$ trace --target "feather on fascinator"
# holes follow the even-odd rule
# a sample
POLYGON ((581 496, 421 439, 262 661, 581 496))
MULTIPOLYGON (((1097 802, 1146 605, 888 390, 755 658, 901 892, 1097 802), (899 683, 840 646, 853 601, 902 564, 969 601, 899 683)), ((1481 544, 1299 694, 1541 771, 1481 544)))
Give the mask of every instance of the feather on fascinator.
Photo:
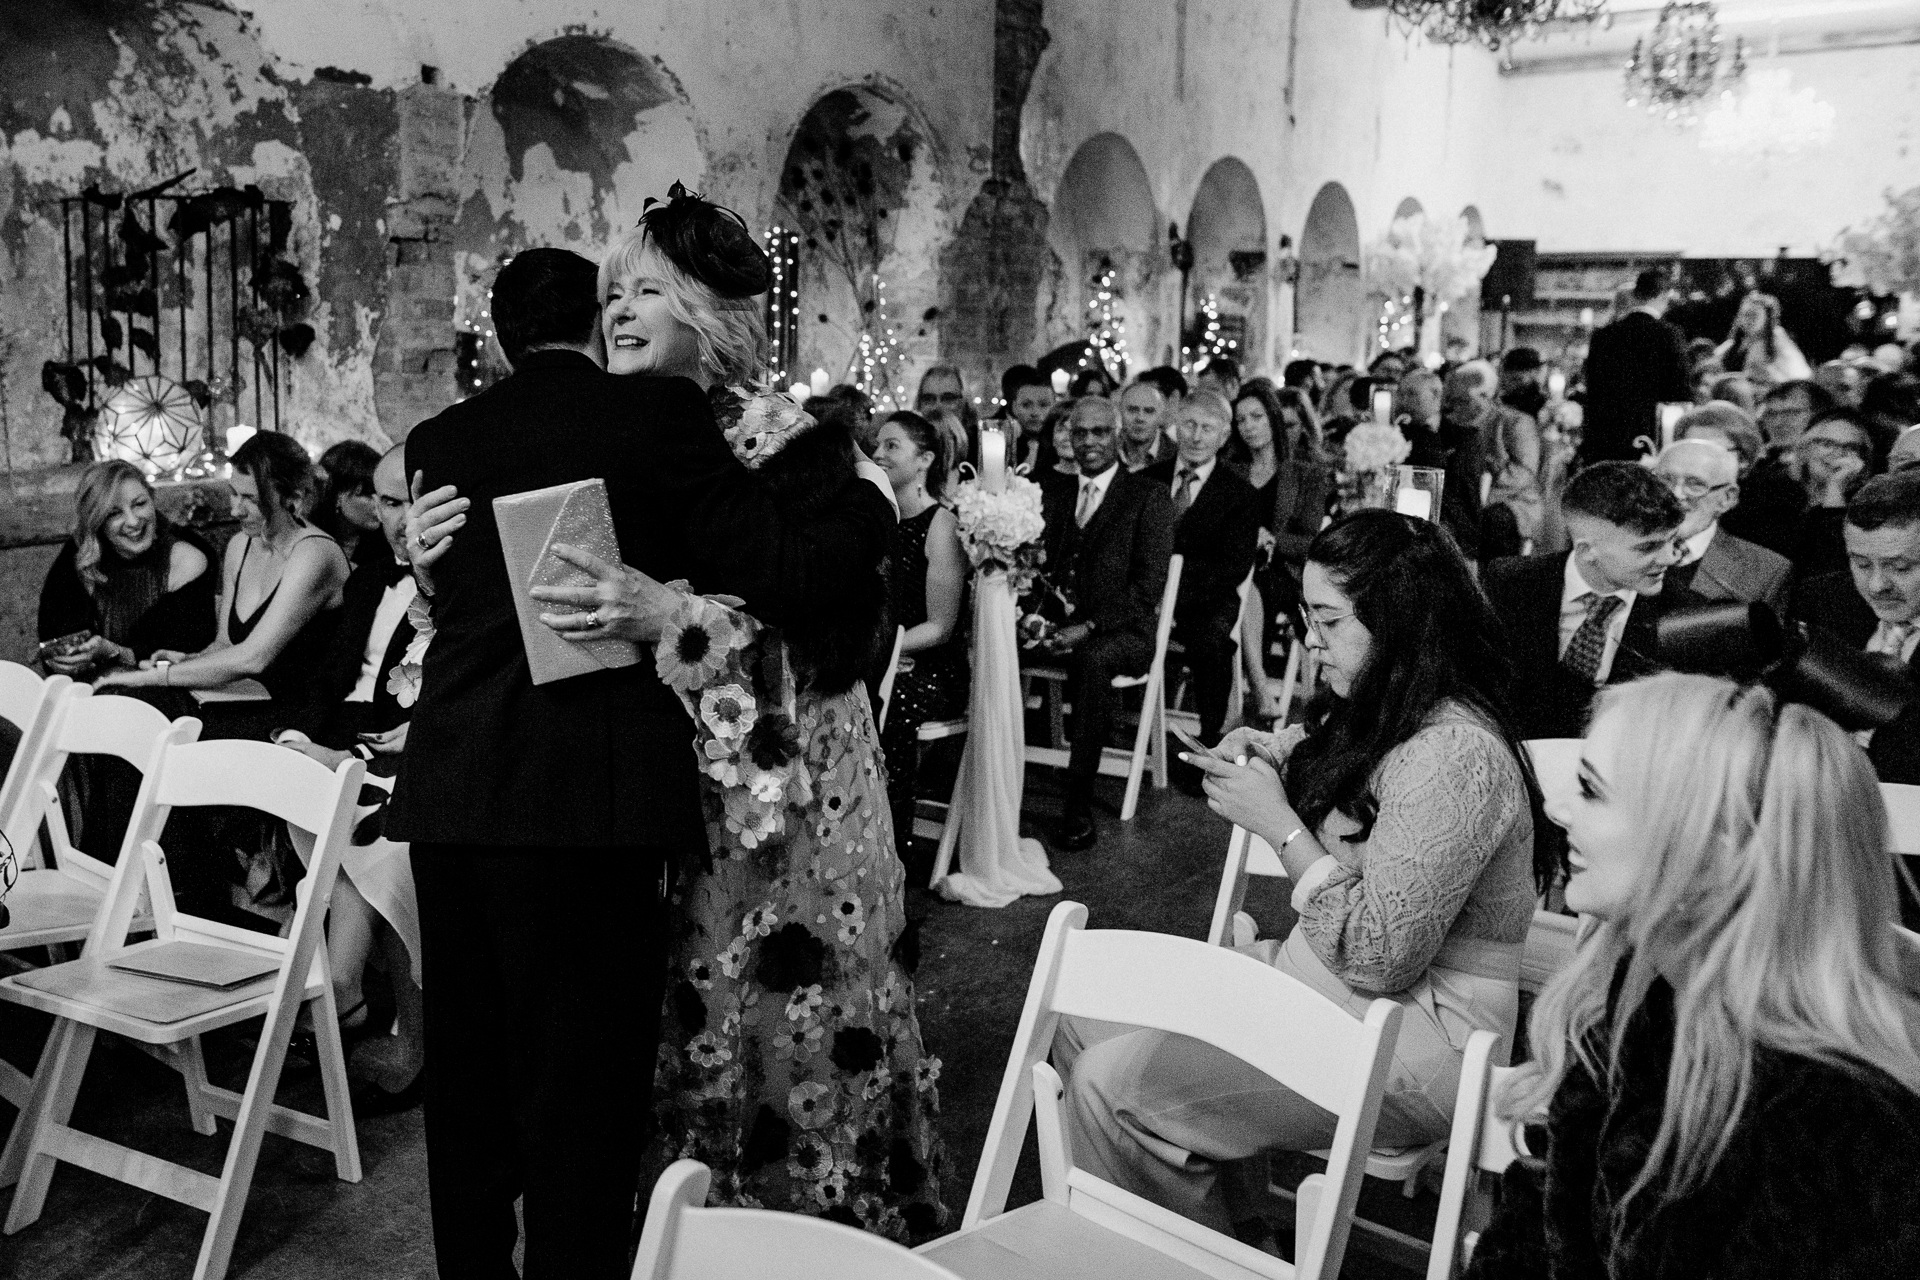
POLYGON ((770 289, 773 276, 772 263, 738 213, 708 201, 676 181, 670 188, 667 200, 647 199, 639 221, 647 236, 677 267, 725 301, 742 304, 770 289))

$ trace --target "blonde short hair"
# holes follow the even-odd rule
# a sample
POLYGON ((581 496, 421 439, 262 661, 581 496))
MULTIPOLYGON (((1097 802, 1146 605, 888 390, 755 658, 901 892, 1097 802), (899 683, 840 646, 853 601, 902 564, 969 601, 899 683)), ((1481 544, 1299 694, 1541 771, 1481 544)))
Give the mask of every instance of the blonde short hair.
POLYGON ((695 332, 703 373, 717 385, 746 385, 760 379, 767 359, 768 347, 761 299, 727 300, 685 272, 649 239, 645 226, 635 226, 615 241, 598 267, 597 298, 604 309, 613 282, 645 273, 660 281, 670 316, 695 332))

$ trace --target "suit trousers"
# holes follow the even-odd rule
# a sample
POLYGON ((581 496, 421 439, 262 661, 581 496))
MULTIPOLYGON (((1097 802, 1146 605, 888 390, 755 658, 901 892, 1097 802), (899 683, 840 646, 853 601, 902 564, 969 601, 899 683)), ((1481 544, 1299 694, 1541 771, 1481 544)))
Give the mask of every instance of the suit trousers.
POLYGON ((1121 692, 1112 688, 1111 681, 1117 675, 1135 676, 1144 673, 1153 659, 1150 639, 1128 631, 1089 636, 1068 655, 1069 693, 1074 710, 1067 775, 1067 804, 1083 806, 1089 804, 1103 751, 1111 733, 1121 692))
POLYGON ((525 1280, 622 1280, 627 1274, 643 1148, 648 1134, 667 951, 663 874, 678 851, 654 847, 517 847, 414 842, 411 853, 419 899, 428 1061, 425 1120, 431 1208, 438 1272, 445 1280, 508 1280, 514 1276, 515 1199, 523 1200, 525 1280))
POLYGON ((1191 674, 1196 709, 1199 717, 1202 739, 1211 743, 1218 738, 1228 713, 1234 677, 1236 626, 1239 618, 1238 599, 1231 610, 1208 616, 1176 620, 1173 638, 1178 640, 1184 651, 1184 663, 1191 674))

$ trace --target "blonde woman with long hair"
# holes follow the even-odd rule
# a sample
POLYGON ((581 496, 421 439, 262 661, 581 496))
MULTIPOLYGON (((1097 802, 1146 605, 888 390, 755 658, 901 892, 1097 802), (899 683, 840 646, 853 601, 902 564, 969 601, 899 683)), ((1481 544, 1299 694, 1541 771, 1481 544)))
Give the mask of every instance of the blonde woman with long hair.
POLYGON ((1763 1277, 1920 1276, 1920 1002, 1902 971, 1906 944, 1894 933, 1894 867, 1874 772, 1852 739, 1819 712, 1721 679, 1667 673, 1604 692, 1583 750, 1578 794, 1556 818, 1569 827, 1568 906, 1598 921, 1570 966, 1545 990, 1531 1017, 1531 1061, 1497 1105, 1528 1129, 1531 1156, 1507 1173, 1500 1207, 1479 1245, 1470 1276, 1763 1277))

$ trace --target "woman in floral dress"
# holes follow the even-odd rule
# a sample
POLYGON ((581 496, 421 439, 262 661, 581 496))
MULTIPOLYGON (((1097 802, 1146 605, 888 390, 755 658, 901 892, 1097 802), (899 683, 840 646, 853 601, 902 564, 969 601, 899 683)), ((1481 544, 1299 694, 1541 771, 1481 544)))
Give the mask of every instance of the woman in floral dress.
MULTIPOLYGON (((883 542, 866 563, 848 566, 831 608, 780 633, 764 627, 729 601, 684 593, 655 649, 656 670, 690 710, 710 848, 704 866, 679 868, 677 941, 665 1008, 655 1099, 665 1154, 710 1166, 712 1202, 817 1214, 908 1242, 939 1234, 949 1219, 939 1195, 943 1156, 934 1131, 940 1063, 923 1050, 911 977, 918 946, 908 921, 874 718, 861 678, 871 663, 884 612, 883 542)), ((708 389, 720 424, 740 460, 764 475, 792 530, 844 504, 885 501, 856 471, 851 437, 822 431, 788 398, 744 391, 765 359, 760 303, 771 267, 735 216, 676 188, 613 247, 599 274, 609 372, 689 377, 708 389)), ((595 613, 552 616, 555 630, 621 634, 605 620, 654 584, 626 566, 597 566, 595 613)), ((435 525, 430 502, 452 500, 443 490, 415 509, 421 525, 435 525)))

